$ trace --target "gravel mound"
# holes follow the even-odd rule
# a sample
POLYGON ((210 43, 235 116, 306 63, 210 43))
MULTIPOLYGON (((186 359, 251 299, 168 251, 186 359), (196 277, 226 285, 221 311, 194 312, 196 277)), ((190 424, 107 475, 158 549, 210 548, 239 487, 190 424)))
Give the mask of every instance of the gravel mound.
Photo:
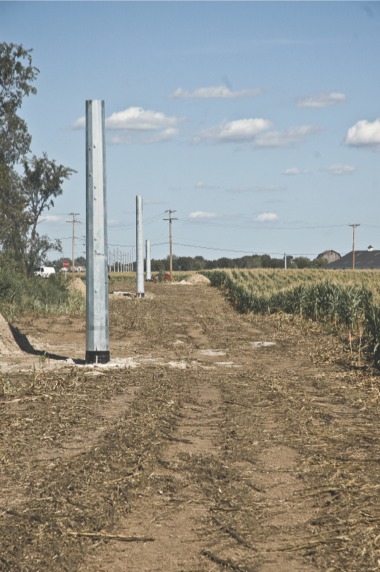
POLYGON ((187 282, 193 284, 201 284, 208 285, 210 284, 210 280, 205 276, 200 274, 194 274, 187 279, 187 282))
POLYGON ((70 280, 69 284, 68 285, 68 290, 70 291, 74 291, 79 292, 85 296, 86 294, 86 285, 83 281, 83 280, 78 277, 75 278, 70 280))

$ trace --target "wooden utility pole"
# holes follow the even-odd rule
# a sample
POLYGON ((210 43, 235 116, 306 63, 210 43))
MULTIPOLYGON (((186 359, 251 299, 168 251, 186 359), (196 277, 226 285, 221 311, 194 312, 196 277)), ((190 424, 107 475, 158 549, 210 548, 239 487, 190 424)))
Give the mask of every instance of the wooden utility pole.
POLYGON ((355 267, 355 231, 356 227, 360 226, 360 224, 352 224, 348 225, 351 226, 353 230, 353 236, 352 255, 352 268, 354 271, 355 267))
POLYGON ((174 220, 178 220, 179 219, 175 218, 172 217, 172 213, 173 213, 177 212, 175 210, 167 209, 169 210, 164 211, 168 213, 168 218, 162 219, 164 220, 168 220, 169 222, 169 234, 170 254, 169 260, 170 268, 170 276, 172 280, 172 272, 173 274, 172 265, 172 256, 173 258, 172 245, 173 241, 172 240, 172 221, 174 220))
POLYGON ((76 219, 76 217, 80 214, 72 212, 68 214, 73 217, 72 218, 72 219, 65 222, 68 222, 72 224, 72 276, 74 279, 75 265, 74 261, 75 259, 75 224, 81 222, 76 219))

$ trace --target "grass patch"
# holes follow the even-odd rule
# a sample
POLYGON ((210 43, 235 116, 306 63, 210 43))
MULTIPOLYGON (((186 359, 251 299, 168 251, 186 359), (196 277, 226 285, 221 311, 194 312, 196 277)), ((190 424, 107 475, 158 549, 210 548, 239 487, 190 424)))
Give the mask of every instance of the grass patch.
POLYGON ((25 314, 42 315, 52 314, 57 315, 80 315, 84 313, 86 304, 85 297, 78 292, 69 292, 67 288, 68 283, 67 277, 61 274, 56 274, 48 278, 32 277, 34 278, 26 278, 13 269, 5 268, 0 269, 0 311, 6 320, 10 321, 25 314))

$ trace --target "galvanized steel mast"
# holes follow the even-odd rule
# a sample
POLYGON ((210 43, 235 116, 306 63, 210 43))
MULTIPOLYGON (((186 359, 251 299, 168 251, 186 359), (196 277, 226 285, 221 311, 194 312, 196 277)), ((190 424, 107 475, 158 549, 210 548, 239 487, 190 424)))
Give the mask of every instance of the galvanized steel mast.
POLYGON ((86 105, 86 261, 87 265, 86 272, 86 363, 106 363, 110 361, 109 340, 108 280, 106 190, 106 171, 105 148, 105 119, 104 100, 87 100, 86 105))
POLYGON ((141 195, 137 195, 136 198, 136 293, 137 297, 144 297, 144 263, 143 240, 143 203, 141 195))

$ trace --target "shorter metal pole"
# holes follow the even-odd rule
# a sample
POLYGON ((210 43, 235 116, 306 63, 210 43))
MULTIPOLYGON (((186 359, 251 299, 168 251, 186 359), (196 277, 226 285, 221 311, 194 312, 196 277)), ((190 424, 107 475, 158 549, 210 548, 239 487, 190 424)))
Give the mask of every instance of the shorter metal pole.
POLYGON ((137 297, 144 297, 144 266, 143 243, 143 227, 142 218, 143 208, 142 197, 138 195, 136 198, 136 293, 137 297))

